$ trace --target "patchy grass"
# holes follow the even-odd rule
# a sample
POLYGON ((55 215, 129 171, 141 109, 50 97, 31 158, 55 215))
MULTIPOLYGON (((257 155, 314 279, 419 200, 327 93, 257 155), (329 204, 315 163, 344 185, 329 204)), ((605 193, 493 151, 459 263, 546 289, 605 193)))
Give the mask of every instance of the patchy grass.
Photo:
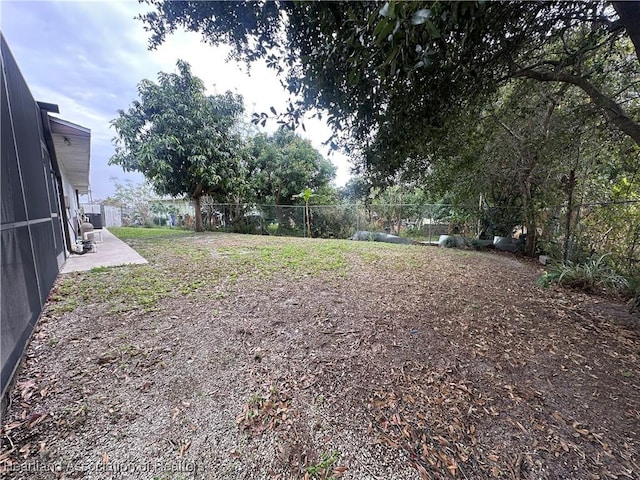
POLYGON ((310 479, 319 480, 336 480, 336 475, 340 476, 347 469, 339 467, 334 470, 334 466, 337 462, 340 456, 340 452, 337 449, 330 452, 322 454, 320 460, 315 464, 311 465, 306 468, 306 472, 310 479))
MULTIPOLYGON (((224 284, 234 284, 243 275, 264 280, 284 275, 299 280, 303 278, 331 272, 344 277, 351 267, 347 256, 358 248, 347 241, 313 241, 290 243, 285 239, 279 239, 266 245, 244 245, 242 241, 238 245, 219 246, 198 240, 187 232, 182 231, 169 238, 161 233, 173 230, 166 229, 123 228, 122 237, 149 260, 149 264, 125 266, 112 268, 98 267, 88 272, 79 272, 62 277, 52 291, 50 297, 53 311, 57 314, 74 311, 78 306, 105 303, 107 312, 114 313, 135 310, 152 311, 162 299, 190 295, 204 288, 214 297, 221 298, 227 296, 216 280, 224 278, 224 284), (139 231, 152 232, 146 236, 137 236, 139 231)), ((202 239, 216 239, 216 234, 204 234, 202 239)), ((220 238, 227 239, 234 236, 223 234, 220 238)))
POLYGON ((156 309, 160 301, 167 298, 176 298, 193 294, 201 288, 207 286, 214 288, 224 266, 212 262, 209 248, 193 243, 189 232, 165 229, 139 228, 122 228, 120 232, 129 244, 138 249, 150 262, 145 265, 128 265, 117 267, 98 267, 86 272, 78 272, 66 275, 60 278, 50 294, 51 308, 57 314, 74 311, 78 306, 102 304, 107 313, 134 311, 148 312, 156 309), (147 236, 137 236, 139 231, 145 231, 147 236), (175 232, 168 237, 162 232, 175 232), (203 269, 193 267, 199 264, 203 269))
MULTIPOLYGON (((37 464, 143 465, 147 462, 196 465, 198 471, 155 472, 156 478, 283 479, 382 478, 392 480, 475 478, 634 478, 640 459, 640 405, 637 394, 639 334, 621 319, 627 314, 624 305, 555 288, 540 289, 534 285, 540 268, 507 255, 409 245, 211 233, 197 234, 166 229, 138 229, 120 234, 151 263, 64 275, 58 280, 25 355, 1 433, 0 469, 25 469, 37 464)), ((50 478, 50 471, 32 470, 34 480, 50 478)), ((118 478, 137 479, 140 473, 129 469, 118 478)))
POLYGON ((344 275, 350 267, 347 256, 353 249, 352 245, 344 241, 337 241, 315 242, 309 241, 302 243, 298 242, 290 244, 282 241, 277 243, 272 242, 268 245, 258 245, 248 248, 244 246, 234 246, 217 248, 217 252, 229 261, 231 266, 237 269, 249 269, 254 274, 260 277, 268 278, 274 275, 287 275, 299 279, 306 276, 316 276, 322 273, 333 272, 344 275))
POLYGON ((64 276, 53 289, 50 298, 54 313, 69 312, 82 305, 104 304, 108 313, 114 313, 134 310, 149 311, 155 308, 160 300, 167 297, 190 293, 197 289, 197 284, 186 278, 173 277, 166 272, 148 265, 126 266, 105 269, 94 269, 88 272, 79 272, 64 276))
POLYGON ((180 228, 160 227, 109 227, 109 231, 122 240, 158 238, 177 236, 183 236, 194 235, 193 231, 180 228))

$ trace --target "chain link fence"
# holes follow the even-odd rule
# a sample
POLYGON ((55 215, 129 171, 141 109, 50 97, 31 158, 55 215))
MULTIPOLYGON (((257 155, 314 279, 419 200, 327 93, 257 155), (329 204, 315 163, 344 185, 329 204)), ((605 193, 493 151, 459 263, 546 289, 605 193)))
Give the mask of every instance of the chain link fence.
MULTIPOLYGON (((481 204, 461 206, 446 204, 393 204, 371 203, 325 205, 275 205, 235 203, 220 203, 204 196, 201 203, 204 229, 208 230, 255 234, 325 238, 350 238, 357 231, 383 232, 424 241, 437 241, 440 235, 461 235, 470 240, 476 238, 493 240, 495 236, 517 238, 523 246, 527 233, 521 207, 489 207, 481 204)), ((566 205, 546 206, 535 213, 535 252, 560 260, 583 261, 594 255, 608 255, 613 262, 630 270, 640 268, 640 201, 585 203, 574 206, 569 213, 566 205)), ((122 225, 165 226, 193 228, 195 216, 193 205, 185 200, 165 200, 151 202, 142 212, 139 207, 119 207, 122 225)))
POLYGON ((307 208, 303 205, 273 205, 216 203, 203 201, 202 208, 204 229, 223 230, 243 233, 291 236, 309 236, 317 238, 351 238, 357 230, 391 233, 395 235, 419 237, 425 239, 437 239, 439 235, 450 233, 464 233, 467 227, 460 226, 439 214, 436 219, 434 212, 442 212, 444 205, 384 204, 369 205, 365 204, 311 205, 307 208))
POLYGON ((567 216, 565 211, 565 233, 561 238, 568 238, 567 247, 567 258, 577 261, 581 261, 585 258, 594 255, 608 255, 615 264, 630 272, 640 270, 640 201, 621 201, 600 203, 582 204, 573 209, 567 221, 567 216))

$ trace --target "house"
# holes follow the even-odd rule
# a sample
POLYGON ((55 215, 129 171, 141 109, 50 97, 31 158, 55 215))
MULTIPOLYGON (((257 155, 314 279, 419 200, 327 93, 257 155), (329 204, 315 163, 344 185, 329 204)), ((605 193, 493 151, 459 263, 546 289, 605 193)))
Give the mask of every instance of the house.
POLYGON ((18 365, 60 268, 65 262, 77 238, 80 210, 80 195, 88 193, 91 130, 51 115, 58 112, 57 105, 35 101, 3 36, 0 33, 1 65, 0 92, 0 136, 1 154, 0 158, 1 198, 0 218, 1 252, 0 307, 1 339, 0 350, 1 372, 1 393, 3 400, 11 379, 18 365))

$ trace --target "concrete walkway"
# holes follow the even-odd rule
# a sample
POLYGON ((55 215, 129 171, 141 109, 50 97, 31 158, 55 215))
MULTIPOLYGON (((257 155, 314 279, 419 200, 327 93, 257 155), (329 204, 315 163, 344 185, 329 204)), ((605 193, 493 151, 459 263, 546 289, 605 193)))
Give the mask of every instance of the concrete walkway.
MULTIPOLYGON (((102 242, 96 242, 97 252, 91 252, 81 255, 72 254, 66 261, 60 270, 61 274, 80 271, 87 271, 97 267, 108 267, 129 264, 146 264, 148 262, 134 250, 107 230, 105 227, 96 232, 102 232, 102 242)), ((95 236, 99 241, 99 236, 95 236)))

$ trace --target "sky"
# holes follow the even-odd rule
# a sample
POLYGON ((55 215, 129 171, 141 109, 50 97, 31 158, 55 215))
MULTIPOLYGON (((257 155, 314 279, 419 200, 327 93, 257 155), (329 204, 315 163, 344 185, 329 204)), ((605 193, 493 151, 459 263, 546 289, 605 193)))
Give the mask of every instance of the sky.
MULTIPOLYGON (((141 22, 133 17, 150 8, 134 0, 108 1, 56 1, 0 0, 0 27, 35 100, 58 104, 61 118, 91 129, 91 195, 94 202, 114 193, 116 182, 144 183, 142 174, 123 172, 121 167, 107 165, 114 152, 112 140, 116 132, 109 126, 119 109, 126 109, 137 96, 137 84, 143 79, 156 81, 158 72, 176 72, 176 60, 181 59, 190 63, 193 73, 203 80, 209 94, 221 94, 228 90, 243 95, 248 118, 252 112, 268 112, 271 106, 283 111, 288 97, 275 74, 263 64, 255 64, 248 75, 244 66, 225 62, 228 47, 214 47, 204 44, 198 34, 180 31, 168 37, 164 44, 156 50, 148 50, 148 35, 141 22)), ((346 157, 338 153, 328 154, 328 147, 321 145, 330 135, 329 127, 319 121, 310 119, 305 122, 306 132, 300 130, 297 134, 309 139, 315 148, 338 167, 336 185, 343 185, 349 178, 350 165, 346 157)), ((275 124, 267 124, 266 130, 274 131, 275 124)))

